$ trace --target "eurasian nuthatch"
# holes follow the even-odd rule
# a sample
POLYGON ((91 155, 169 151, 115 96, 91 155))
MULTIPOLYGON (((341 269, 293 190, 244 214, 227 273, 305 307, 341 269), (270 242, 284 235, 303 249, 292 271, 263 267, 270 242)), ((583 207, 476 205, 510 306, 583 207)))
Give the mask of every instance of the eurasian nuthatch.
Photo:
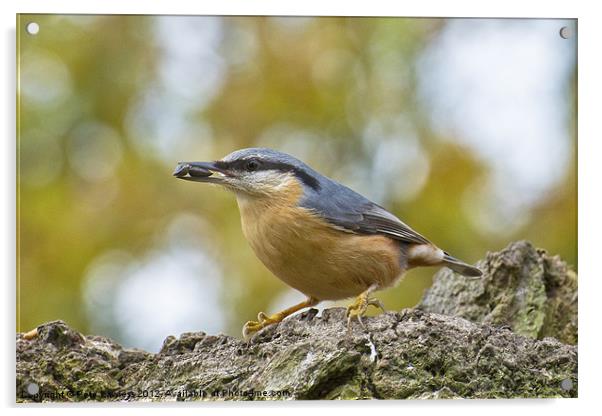
POLYGON ((271 316, 259 312, 258 321, 249 321, 242 327, 245 338, 268 325, 279 322, 292 313, 325 300, 337 300, 358 296, 347 309, 348 323, 353 316, 361 320, 369 304, 383 308, 381 302, 371 297, 373 291, 390 287, 396 284, 407 270, 419 266, 446 266, 466 276, 480 276, 482 271, 449 255, 382 207, 343 185, 320 174, 301 161, 287 154, 266 148, 250 148, 236 151, 215 162, 180 162, 173 175, 184 180, 219 184, 235 193, 240 211, 243 232, 256 255, 271 272, 287 284, 306 295, 307 300, 271 316))

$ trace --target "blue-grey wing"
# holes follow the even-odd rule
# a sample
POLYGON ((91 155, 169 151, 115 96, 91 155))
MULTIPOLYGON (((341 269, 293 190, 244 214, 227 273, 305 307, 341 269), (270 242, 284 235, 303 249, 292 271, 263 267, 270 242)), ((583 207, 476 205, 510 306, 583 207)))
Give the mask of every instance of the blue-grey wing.
POLYGON ((345 186, 330 180, 321 184, 320 192, 307 192, 301 202, 301 206, 309 209, 326 220, 334 226, 342 228, 346 231, 361 234, 381 234, 400 241, 417 244, 431 244, 428 240, 385 209, 345 186))

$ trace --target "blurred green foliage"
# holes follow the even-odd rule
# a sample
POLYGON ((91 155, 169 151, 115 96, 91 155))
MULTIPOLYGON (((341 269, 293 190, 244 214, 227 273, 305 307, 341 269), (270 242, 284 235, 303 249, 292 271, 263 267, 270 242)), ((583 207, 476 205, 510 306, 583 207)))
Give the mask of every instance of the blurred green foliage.
MULTIPOLYGON (((576 154, 563 180, 531 209, 526 224, 508 234, 493 235, 476 227, 462 198, 474 181, 487 175, 489 167, 453 139, 435 133, 417 96, 417 58, 447 22, 441 19, 369 18, 300 19, 292 23, 282 18, 223 17, 213 53, 221 66, 216 88, 197 108, 193 98, 171 93, 163 80, 168 55, 157 31, 158 18, 141 16, 81 16, 21 15, 18 24, 19 103, 18 252, 19 257, 18 330, 26 330, 51 319, 64 319, 79 330, 88 331, 94 315, 86 312, 82 285, 90 263, 108 250, 122 250, 142 258, 154 247, 158 236, 178 213, 194 213, 208 223, 206 236, 223 271, 221 301, 228 317, 226 331, 237 335, 242 323, 266 308, 287 287, 268 273, 252 253, 242 235, 235 199, 222 189, 177 181, 170 176, 177 160, 213 160, 241 147, 266 145, 295 153, 324 173, 346 184, 371 184, 382 179, 369 175, 378 143, 364 138, 372 120, 401 117, 415 133, 429 166, 424 184, 410 198, 399 197, 404 192, 384 193, 378 202, 448 251, 470 263, 516 239, 527 239, 576 265, 576 154), (148 91, 158 91, 157 116, 170 109, 184 108, 184 121, 192 126, 182 129, 182 139, 154 137, 153 116, 135 123, 137 106, 148 91), (36 20, 41 32, 34 37, 25 33, 25 23, 36 20)), ((414 305, 431 282, 434 269, 411 271, 399 286, 380 295, 390 310, 414 305)), ((395 167, 384 185, 395 186, 395 167)), ((576 136, 568 137, 575 153, 576 136)), ((569 89, 574 97, 574 78, 569 89)), ((570 116, 575 124, 574 104, 570 116)), ((188 47, 183 37, 181 47, 188 47)))

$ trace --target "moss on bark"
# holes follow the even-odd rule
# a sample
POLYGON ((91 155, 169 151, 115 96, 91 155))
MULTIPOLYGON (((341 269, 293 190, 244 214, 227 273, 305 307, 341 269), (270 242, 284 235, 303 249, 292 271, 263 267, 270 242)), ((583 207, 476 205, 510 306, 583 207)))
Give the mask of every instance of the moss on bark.
POLYGON ((448 271, 439 272, 435 284, 421 304, 421 309, 432 309, 439 304, 439 311, 462 316, 452 316, 419 309, 408 309, 365 319, 365 328, 356 323, 347 331, 344 308, 326 309, 319 318, 314 310, 299 314, 261 331, 249 342, 223 335, 208 335, 202 332, 182 334, 179 338, 168 337, 158 354, 124 348, 106 337, 81 335, 60 320, 38 326, 37 336, 17 334, 17 401, 119 401, 334 399, 419 399, 543 397, 577 397, 577 347, 566 343, 576 341, 576 276, 558 259, 549 257, 521 241, 498 253, 491 253, 482 264, 486 273, 481 282, 466 280, 448 271))
POLYGON ((433 286, 428 290, 418 307, 425 311, 463 317, 472 321, 497 325, 507 325, 516 333, 538 339, 546 337, 554 337, 565 343, 577 344, 577 275, 568 265, 557 256, 550 256, 543 250, 534 248, 528 241, 520 241, 511 244, 500 252, 488 253, 486 258, 477 264, 485 272, 481 278, 471 278, 460 275, 448 269, 442 269, 435 275, 433 286))

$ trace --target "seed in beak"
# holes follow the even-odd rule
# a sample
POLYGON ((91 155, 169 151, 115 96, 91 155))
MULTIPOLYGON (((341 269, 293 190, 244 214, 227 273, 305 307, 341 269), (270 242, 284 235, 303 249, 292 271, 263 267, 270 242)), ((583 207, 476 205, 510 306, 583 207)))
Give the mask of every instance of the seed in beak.
POLYGON ((190 165, 186 163, 179 163, 176 167, 173 173, 173 176, 180 177, 182 177, 187 175, 189 171, 190 165))
POLYGON ((188 163, 179 163, 173 173, 173 176, 180 177, 184 177, 188 175, 192 177, 209 177, 214 173, 209 170, 201 167, 191 165, 188 163))

